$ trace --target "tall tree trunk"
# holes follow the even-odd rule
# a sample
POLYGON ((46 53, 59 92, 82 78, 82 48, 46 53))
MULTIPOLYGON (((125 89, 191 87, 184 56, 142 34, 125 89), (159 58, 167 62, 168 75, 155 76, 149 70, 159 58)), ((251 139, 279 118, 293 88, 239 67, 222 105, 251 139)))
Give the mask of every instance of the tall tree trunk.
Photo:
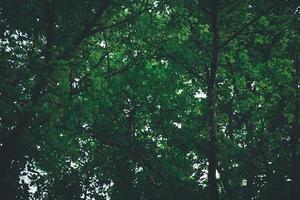
POLYGON ((219 4, 220 4, 219 0, 212 1, 211 14, 211 28, 213 36, 212 45, 212 56, 211 65, 208 71, 207 70, 208 75, 207 86, 207 92, 209 111, 209 124, 210 134, 208 160, 209 164, 208 169, 208 174, 209 196, 210 200, 218 200, 218 189, 216 177, 217 161, 217 136, 216 113, 216 103, 215 84, 216 74, 219 62, 219 39, 218 20, 219 4))
POLYGON ((212 200, 217 200, 218 198, 218 193, 216 176, 217 160, 217 145, 216 120, 215 99, 214 87, 209 86, 208 89, 208 93, 207 93, 209 104, 209 118, 210 134, 208 160, 209 164, 208 169, 208 175, 209 195, 209 199, 212 200))
POLYGON ((296 70, 295 79, 295 86, 294 86, 296 91, 295 96, 295 109, 294 118, 295 116, 293 127, 290 133, 290 139, 291 159, 291 181, 292 179, 291 186, 291 195, 290 199, 292 200, 296 200, 300 198, 299 178, 298 169, 299 158, 297 150, 297 145, 299 145, 298 138, 299 140, 299 135, 298 135, 300 128, 299 116, 300 108, 300 92, 298 86, 299 88, 300 80, 300 63, 298 55, 296 55, 294 65, 295 63, 295 72, 296 70))
POLYGON ((247 118, 245 119, 250 120, 246 122, 247 140, 247 148, 249 159, 248 157, 247 169, 247 173, 246 178, 247 182, 246 189, 246 200, 250 200, 254 198, 255 192, 254 184, 256 167, 256 153, 254 148, 253 139, 255 126, 253 122, 251 120, 251 116, 247 116, 246 114, 247 118))
POLYGON ((130 166, 130 161, 126 157, 122 155, 114 160, 116 167, 117 171, 116 172, 117 176, 113 179, 114 184, 113 189, 112 200, 137 200, 139 199, 137 190, 134 185, 134 173, 132 170, 132 166, 130 166))
POLYGON ((20 156, 20 135, 23 131, 23 129, 26 124, 20 121, 18 125, 13 132, 9 133, 8 134, 0 148, 0 194, 1 198, 8 200, 15 200, 17 191, 18 177, 16 177, 17 172, 12 168, 12 165, 13 161, 18 160, 20 156))
MULTIPOLYGON (((254 116, 252 112, 256 108, 251 105, 250 106, 247 111, 243 116, 247 134, 246 140, 247 148, 247 159, 246 163, 247 165, 246 178, 247 182, 246 189, 245 197, 246 196, 245 200, 250 200, 254 198, 255 194, 255 183, 254 185, 256 170, 256 150, 254 144, 255 124, 253 120, 254 116)), ((252 88, 253 81, 247 76, 246 77, 247 82, 246 89, 246 95, 250 94, 255 92, 255 88, 252 88)))
MULTIPOLYGON (((12 162, 17 161, 21 158, 23 154, 20 150, 21 140, 23 135, 28 131, 30 122, 32 118, 35 113, 26 111, 21 111, 19 116, 19 120, 17 125, 14 130, 10 133, 8 133, 3 143, 0 147, 0 197, 1 197, 7 200, 14 200, 17 198, 18 176, 18 172, 12 169, 12 162)), ((45 10, 45 21, 46 43, 44 55, 44 66, 45 70, 50 69, 50 61, 52 57, 52 49, 54 42, 54 1, 49 2, 48 0, 44 0, 45 10)), ((48 76, 48 74, 41 74, 31 92, 31 102, 35 105, 37 104, 42 95, 42 91, 47 82, 45 81, 47 80, 45 76, 48 76)))

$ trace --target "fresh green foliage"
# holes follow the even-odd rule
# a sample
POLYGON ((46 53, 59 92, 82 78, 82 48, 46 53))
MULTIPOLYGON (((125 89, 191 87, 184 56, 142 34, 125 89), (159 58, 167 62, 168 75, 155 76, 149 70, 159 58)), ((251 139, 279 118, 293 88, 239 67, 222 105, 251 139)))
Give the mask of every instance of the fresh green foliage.
POLYGON ((101 0, 97 1, 87 0, 0 0, 0 199, 11 200, 19 199, 64 200, 78 199, 151 200, 201 199, 214 200, 265 200, 300 199, 300 112, 300 3, 296 0, 275 1, 241 0, 134 0, 101 0))

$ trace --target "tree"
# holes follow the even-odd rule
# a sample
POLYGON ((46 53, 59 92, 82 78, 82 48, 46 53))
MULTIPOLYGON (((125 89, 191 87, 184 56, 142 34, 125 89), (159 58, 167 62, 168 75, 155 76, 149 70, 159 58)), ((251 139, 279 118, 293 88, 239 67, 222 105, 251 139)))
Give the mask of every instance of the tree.
POLYGON ((100 1, 72 1, 66 0, 17 1, 0 1, 0 48, 1 58, 0 79, 0 195, 6 199, 199 199, 299 199, 299 192, 299 127, 299 3, 295 1, 212 1, 198 0, 184 1, 180 0, 100 1))

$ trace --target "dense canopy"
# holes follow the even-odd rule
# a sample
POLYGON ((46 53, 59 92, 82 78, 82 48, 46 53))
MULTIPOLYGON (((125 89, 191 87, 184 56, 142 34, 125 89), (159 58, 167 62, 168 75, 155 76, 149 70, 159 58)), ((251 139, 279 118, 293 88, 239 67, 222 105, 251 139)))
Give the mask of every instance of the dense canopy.
POLYGON ((300 22, 300 1, 294 0, 83 0, 0 0, 0 200, 75 200, 79 199, 144 200, 268 200, 300 200, 300 22))

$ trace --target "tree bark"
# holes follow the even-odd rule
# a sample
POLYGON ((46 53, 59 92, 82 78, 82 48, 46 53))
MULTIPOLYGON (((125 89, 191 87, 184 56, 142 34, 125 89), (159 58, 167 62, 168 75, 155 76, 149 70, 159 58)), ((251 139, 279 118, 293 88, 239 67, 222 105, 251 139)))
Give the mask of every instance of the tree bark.
POLYGON ((255 192, 254 184, 256 167, 256 153, 254 147, 253 141, 255 125, 254 124, 251 120, 251 116, 246 117, 246 119, 250 121, 246 122, 247 140, 247 150, 249 158, 247 165, 248 171, 247 169, 246 181, 247 179, 246 192, 246 200, 250 200, 254 198, 255 192))
POLYGON ((139 196, 134 184, 134 173, 131 168, 129 160, 123 155, 119 156, 121 157, 115 159, 114 162, 116 166, 116 170, 117 175, 113 180, 114 184, 113 189, 114 190, 113 194, 112 199, 119 200, 119 199, 130 200, 138 200, 139 196))
POLYGON ((216 103, 215 84, 216 74, 219 62, 219 35, 218 20, 219 4, 220 4, 219 0, 212 1, 211 13, 210 11, 211 17, 211 28, 213 36, 212 45, 212 53, 211 66, 207 72, 208 77, 207 84, 207 92, 209 111, 209 133, 210 135, 209 140, 209 144, 208 163, 209 161, 208 170, 208 176, 209 198, 211 200, 218 200, 218 187, 216 178, 217 160, 217 136, 216 113, 216 103))
POLYGON ((300 195, 299 180, 298 168, 299 158, 297 150, 297 145, 299 145, 299 133, 298 135, 300 128, 299 118, 300 106, 300 96, 299 87, 298 89, 300 82, 300 63, 298 55, 296 55, 295 58, 295 73, 296 71, 295 78, 295 82, 294 86, 296 91, 295 96, 295 109, 294 118, 295 116, 293 127, 290 133, 290 139, 291 159, 291 181, 292 179, 291 186, 291 195, 290 200, 295 200, 299 199, 300 195))
POLYGON ((20 156, 20 142, 21 144, 20 138, 21 135, 24 131, 24 129, 27 125, 27 121, 23 118, 27 115, 22 115, 18 124, 16 128, 10 134, 9 132, 4 141, 0 147, 0 194, 1 198, 8 200, 15 200, 17 191, 18 177, 16 177, 17 172, 12 168, 12 164, 14 160, 19 160, 20 156))
MULTIPOLYGON (((14 130, 8 133, 0 149, 0 192, 0 196, 5 199, 10 200, 14 200, 17 198, 17 194, 18 176, 17 178, 19 172, 12 169, 12 162, 20 160, 23 154, 20 150, 20 148, 22 137, 28 130, 32 118, 35 113, 26 111, 20 111, 19 120, 14 130)), ((46 70, 49 69, 50 61, 52 57, 52 48, 54 44, 54 1, 48 2, 50 1, 44 0, 45 16, 45 22, 46 42, 44 53, 45 58, 44 61, 44 67, 46 70)), ((48 74, 41 74, 31 92, 31 101, 35 106, 41 98, 43 88, 47 82, 45 77, 48 74)))

